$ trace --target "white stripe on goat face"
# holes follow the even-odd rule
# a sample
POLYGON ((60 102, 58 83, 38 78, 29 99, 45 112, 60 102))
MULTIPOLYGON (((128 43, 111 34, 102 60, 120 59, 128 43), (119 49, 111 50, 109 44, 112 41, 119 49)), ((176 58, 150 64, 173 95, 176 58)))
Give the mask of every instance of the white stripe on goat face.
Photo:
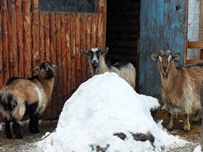
POLYGON ((99 51, 98 53, 99 49, 97 48, 93 48, 91 49, 92 53, 91 60, 92 64, 98 63, 99 62, 98 57, 99 59, 99 51))

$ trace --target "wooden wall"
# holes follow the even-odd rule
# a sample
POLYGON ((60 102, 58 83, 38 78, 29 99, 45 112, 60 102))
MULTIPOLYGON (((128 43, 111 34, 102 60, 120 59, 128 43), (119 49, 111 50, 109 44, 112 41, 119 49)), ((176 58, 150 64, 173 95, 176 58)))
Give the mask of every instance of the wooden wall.
MULTIPOLYGON (((132 62, 136 69, 137 73, 137 84, 139 83, 139 51, 138 47, 140 26, 140 0, 108 0, 107 3, 107 21, 106 44, 109 48, 109 53, 107 54, 107 58, 108 56, 112 62, 116 62, 121 60, 125 60, 131 62, 132 62)), ((136 85, 136 89, 138 92, 138 87, 139 85, 136 85)))
POLYGON ((152 60, 150 54, 153 53, 157 53, 161 50, 170 50, 174 53, 179 52, 181 55, 176 63, 177 65, 184 64, 184 58, 186 48, 187 36, 187 1, 179 0, 173 0, 167 1, 159 0, 153 1, 143 0, 141 1, 140 24, 140 72, 139 70, 140 80, 139 78, 140 84, 139 89, 142 94, 153 96, 160 99, 161 97, 161 82, 160 75, 158 69, 157 63, 152 60))
POLYGON ((83 13, 65 13, 43 12, 38 12, 38 0, 1 0, 0 3, 0 86, 1 88, 8 78, 13 76, 22 77, 31 77, 32 73, 31 69, 38 65, 45 60, 50 61, 60 67, 56 71, 56 79, 52 99, 45 112, 43 117, 49 119, 58 117, 65 102, 77 88, 79 85, 90 77, 90 73, 85 56, 81 55, 80 49, 88 49, 98 46, 104 48, 105 44, 105 25, 106 15, 105 17, 106 9, 106 0, 99 0, 99 6, 98 13, 87 14, 83 13))

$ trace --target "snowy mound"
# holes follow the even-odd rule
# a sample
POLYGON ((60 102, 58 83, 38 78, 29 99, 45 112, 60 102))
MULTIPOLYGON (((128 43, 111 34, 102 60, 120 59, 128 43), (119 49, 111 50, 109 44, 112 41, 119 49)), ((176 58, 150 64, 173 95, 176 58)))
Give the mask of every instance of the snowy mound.
POLYGON ((160 124, 156 124, 151 115, 150 110, 152 108, 159 107, 158 100, 152 97, 138 94, 134 91, 132 87, 117 75, 113 73, 106 73, 101 75, 95 76, 82 84, 80 86, 76 91, 66 102, 60 115, 56 130, 56 131, 46 138, 37 143, 39 149, 46 152, 54 152, 58 151, 71 152, 89 152, 102 150, 110 152, 127 152, 134 151, 138 152, 149 151, 160 151, 164 148, 180 147, 186 144, 186 141, 180 139, 165 132, 160 124), (139 135, 149 137, 142 141, 135 135, 139 135))

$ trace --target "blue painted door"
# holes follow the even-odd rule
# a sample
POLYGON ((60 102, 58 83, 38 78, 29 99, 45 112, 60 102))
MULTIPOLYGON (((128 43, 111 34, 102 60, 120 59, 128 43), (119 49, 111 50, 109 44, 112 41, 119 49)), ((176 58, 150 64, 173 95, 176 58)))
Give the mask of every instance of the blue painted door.
POLYGON ((179 51, 181 54, 178 64, 184 64, 184 54, 186 47, 187 31, 186 27, 187 21, 187 0, 141 0, 140 25, 140 51, 139 80, 139 93, 150 95, 156 97, 160 99, 161 82, 160 77, 158 70, 157 64, 151 59, 150 54, 153 53, 157 53, 161 50, 170 50, 174 53, 179 51))

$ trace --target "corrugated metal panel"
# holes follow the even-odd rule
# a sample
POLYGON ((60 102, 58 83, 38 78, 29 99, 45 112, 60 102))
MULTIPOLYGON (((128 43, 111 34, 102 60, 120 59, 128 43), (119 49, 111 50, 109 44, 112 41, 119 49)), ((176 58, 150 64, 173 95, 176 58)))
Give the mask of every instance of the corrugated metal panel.
POLYGON ((13 76, 30 78, 32 75, 31 69, 35 67, 45 60, 50 61, 60 67, 56 71, 56 79, 51 102, 48 105, 43 117, 48 118, 54 118, 58 117, 63 107, 64 103, 77 88, 79 85, 90 77, 89 67, 86 60, 85 56, 80 54, 80 49, 90 49, 90 47, 105 47, 105 39, 104 35, 105 31, 105 26, 106 0, 99 0, 99 6, 98 13, 89 14, 81 13, 65 13, 43 12, 38 12, 38 0, 1 0, 0 3, 0 86, 1 88, 8 78, 13 76))
POLYGON ((157 0, 155 1, 141 0, 140 29, 140 81, 139 92, 148 95, 154 96, 160 98, 160 90, 161 82, 160 77, 158 72, 157 63, 154 63, 150 56, 151 53, 157 53, 161 50, 170 50, 173 52, 180 52, 181 56, 179 60, 179 64, 184 64, 184 56, 186 40, 186 23, 187 15, 186 11, 187 1, 183 0, 157 0))

